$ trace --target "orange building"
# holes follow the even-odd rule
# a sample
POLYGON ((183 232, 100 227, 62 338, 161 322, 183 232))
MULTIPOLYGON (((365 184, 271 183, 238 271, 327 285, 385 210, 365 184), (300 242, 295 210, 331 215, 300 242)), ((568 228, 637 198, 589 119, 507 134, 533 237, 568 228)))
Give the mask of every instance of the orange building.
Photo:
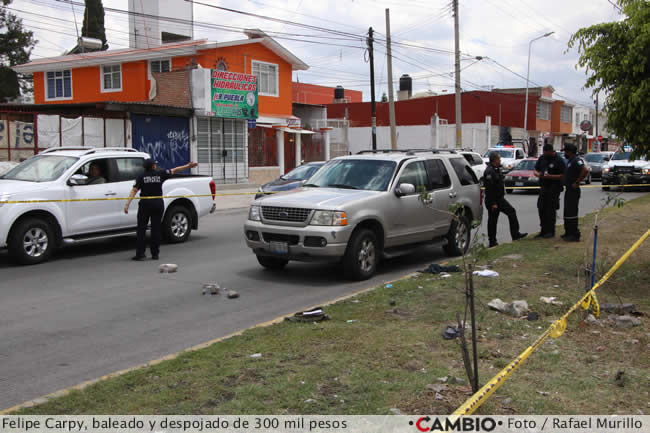
MULTIPOLYGON (((319 105, 326 105, 335 102, 335 88, 331 87, 295 82, 293 82, 293 102, 304 104, 319 105)), ((348 89, 342 89, 344 95, 339 102, 352 103, 358 103, 362 102, 362 92, 348 89)))
MULTIPOLYGON (((306 70, 308 66, 269 36, 258 30, 245 31, 247 39, 222 42, 212 42, 197 40, 168 44, 146 49, 125 49, 74 54, 40 59, 13 68, 18 72, 33 75, 35 107, 59 105, 66 108, 84 105, 128 104, 174 106, 192 109, 194 115, 179 124, 176 119, 129 116, 131 134, 125 134, 125 145, 155 153, 155 149, 178 145, 167 140, 166 136, 183 136, 188 158, 198 160, 201 173, 210 174, 225 181, 242 182, 256 177, 267 178, 285 172, 284 151, 284 135, 310 133, 300 128, 300 120, 292 115, 292 71, 306 70), (257 92, 256 110, 250 120, 241 116, 217 117, 210 110, 210 100, 198 103, 195 78, 199 69, 226 71, 255 76, 257 92), (172 120, 184 128, 182 132, 167 131, 164 126, 172 120), (249 169, 249 165, 262 165, 254 173, 249 169), (270 140, 262 140, 261 149, 258 140, 266 136, 272 136, 270 140), (156 138, 156 128, 166 131, 156 138)), ((61 137, 59 144, 66 141, 61 137)))

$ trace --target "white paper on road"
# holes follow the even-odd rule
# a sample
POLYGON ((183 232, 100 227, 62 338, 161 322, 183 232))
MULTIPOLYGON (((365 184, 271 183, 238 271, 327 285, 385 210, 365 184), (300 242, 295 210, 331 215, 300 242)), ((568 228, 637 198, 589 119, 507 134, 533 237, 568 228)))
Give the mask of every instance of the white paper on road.
POLYGON ((485 269, 487 270, 475 271, 474 270, 473 275, 476 275, 486 277, 493 277, 491 278, 497 277, 499 276, 498 272, 485 269))

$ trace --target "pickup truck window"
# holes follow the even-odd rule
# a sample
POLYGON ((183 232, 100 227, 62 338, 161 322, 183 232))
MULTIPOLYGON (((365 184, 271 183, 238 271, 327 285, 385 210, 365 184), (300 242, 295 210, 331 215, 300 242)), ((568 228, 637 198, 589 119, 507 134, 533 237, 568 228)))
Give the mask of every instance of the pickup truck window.
POLYGON ((428 181, 426 169, 423 161, 415 161, 407 165, 402 172, 399 180, 398 185, 405 183, 412 184, 415 188, 416 192, 419 192, 428 190, 428 181))
POLYGON ((58 155, 44 155, 40 156, 36 156, 25 161, 12 169, 1 178, 5 179, 34 182, 47 182, 52 181, 58 178, 69 168, 77 162, 78 158, 58 155))
POLYGON ((306 186, 339 188, 381 191, 385 191, 391 179, 396 166, 395 161, 366 160, 343 159, 339 160, 333 160, 325 164, 310 180, 306 186))
POLYGON ((144 162, 142 158, 117 158, 116 161, 118 172, 118 181, 128 181, 135 180, 138 175, 144 172, 143 163, 144 162))

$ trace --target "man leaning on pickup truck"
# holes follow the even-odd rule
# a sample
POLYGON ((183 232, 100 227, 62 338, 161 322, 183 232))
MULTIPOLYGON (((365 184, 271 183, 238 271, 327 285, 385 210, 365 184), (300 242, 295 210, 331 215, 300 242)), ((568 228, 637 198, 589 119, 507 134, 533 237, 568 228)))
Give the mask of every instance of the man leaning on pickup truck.
POLYGON ((131 259, 135 261, 141 261, 145 260, 145 235, 148 222, 151 218, 151 230, 150 249, 153 260, 159 260, 159 255, 161 232, 161 223, 164 211, 164 200, 160 198, 163 194, 162 189, 162 184, 172 175, 178 172, 198 166, 197 162, 191 162, 182 166, 176 167, 170 170, 159 170, 157 166, 157 162, 151 159, 147 159, 142 163, 145 171, 137 177, 124 209, 124 213, 128 215, 128 210, 131 202, 139 190, 141 191, 140 197, 159 197, 150 199, 141 199, 139 203, 137 219, 137 238, 136 255, 131 259))

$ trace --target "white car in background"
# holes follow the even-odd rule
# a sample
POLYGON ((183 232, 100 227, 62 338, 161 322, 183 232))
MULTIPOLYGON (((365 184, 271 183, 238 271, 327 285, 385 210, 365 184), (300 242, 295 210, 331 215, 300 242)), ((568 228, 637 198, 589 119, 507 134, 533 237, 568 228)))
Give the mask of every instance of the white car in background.
POLYGON ((472 169, 476 175, 481 182, 485 171, 487 167, 487 163, 483 159, 479 153, 467 151, 460 152, 469 163, 472 169))
MULTIPOLYGON (((128 197, 137 176, 144 171, 143 162, 149 155, 132 149, 118 148, 73 148, 60 147, 49 149, 24 161, 0 177, 0 248, 8 247, 10 258, 21 264, 34 264, 46 261, 55 249, 63 245, 121 236, 135 233, 137 224, 137 204, 133 202, 131 212, 124 214, 124 201, 118 199, 128 197), (101 169, 101 179, 89 178, 89 166, 96 163, 101 169), (5 201, 19 201, 28 203, 1 203, 5 201)), ((211 177, 181 174, 177 174, 163 184, 163 195, 176 197, 164 199, 165 211, 162 224, 163 237, 170 243, 185 242, 192 230, 198 228, 198 219, 214 211, 215 184, 211 177)))
POLYGON ((496 148, 491 148, 484 154, 483 159, 486 163, 489 163, 489 157, 490 153, 495 152, 499 153, 501 157, 501 161, 502 171, 504 174, 508 172, 518 165, 520 161, 526 158, 525 152, 521 148, 509 147, 494 147, 496 148))

